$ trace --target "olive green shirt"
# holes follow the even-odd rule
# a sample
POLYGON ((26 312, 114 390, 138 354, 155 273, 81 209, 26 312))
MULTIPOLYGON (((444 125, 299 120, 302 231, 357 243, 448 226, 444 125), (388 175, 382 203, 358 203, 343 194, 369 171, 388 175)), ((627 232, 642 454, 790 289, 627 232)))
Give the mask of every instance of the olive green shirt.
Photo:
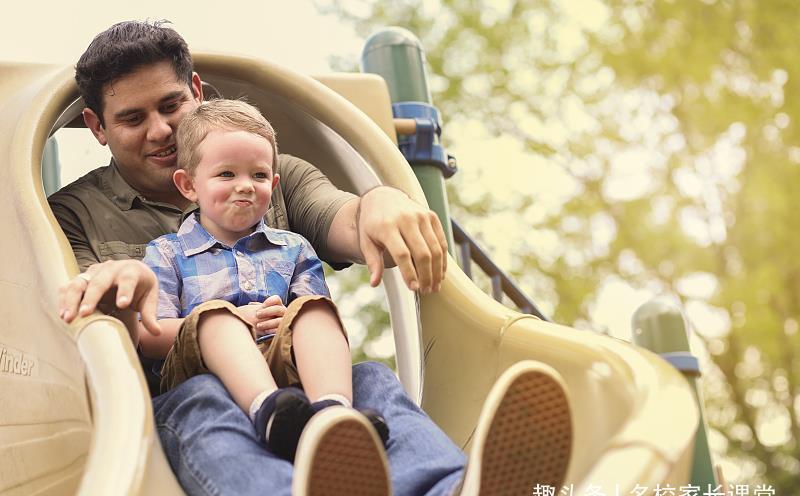
MULTIPOLYGON (((96 169, 51 195, 48 200, 56 218, 70 243, 81 270, 94 263, 115 259, 144 258, 146 245, 159 236, 177 231, 185 215, 198 208, 194 205, 183 211, 171 204, 150 201, 143 197, 124 180, 112 159, 110 165, 96 169)), ((270 208, 264 218, 270 227, 293 231, 307 238, 322 259, 337 268, 348 265, 331 260, 327 247, 327 236, 335 215, 344 204, 355 196, 336 188, 323 173, 306 161, 286 154, 280 154, 276 170, 281 179, 273 193, 270 208)))

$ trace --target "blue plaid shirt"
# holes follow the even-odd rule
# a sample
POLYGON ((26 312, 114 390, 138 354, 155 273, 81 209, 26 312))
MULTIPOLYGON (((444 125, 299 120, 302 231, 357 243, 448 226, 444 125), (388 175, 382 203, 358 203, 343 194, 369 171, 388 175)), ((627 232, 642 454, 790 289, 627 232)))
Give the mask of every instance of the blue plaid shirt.
POLYGON ((269 228, 262 220, 252 234, 240 239, 232 248, 216 240, 198 221, 195 213, 187 217, 176 233, 162 236, 149 243, 143 262, 155 272, 159 284, 158 319, 186 317, 193 308, 204 302, 216 299, 226 300, 237 306, 264 301, 268 296, 279 295, 285 305, 301 295, 329 295, 321 262, 308 241, 297 233, 269 228))

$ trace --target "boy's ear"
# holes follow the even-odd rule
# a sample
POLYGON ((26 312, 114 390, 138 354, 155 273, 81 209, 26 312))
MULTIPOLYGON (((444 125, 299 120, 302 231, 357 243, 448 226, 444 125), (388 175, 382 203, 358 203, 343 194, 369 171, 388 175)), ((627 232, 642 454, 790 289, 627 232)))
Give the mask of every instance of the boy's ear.
POLYGON ((274 190, 277 186, 279 182, 280 177, 279 174, 274 174, 272 182, 272 188, 273 192, 274 190))
POLYGON ((177 169, 173 174, 173 181, 177 188, 183 196, 192 202, 197 202, 197 195, 194 186, 193 178, 191 176, 185 169, 177 169))
POLYGON ((107 143, 104 129, 99 118, 94 111, 87 107, 82 111, 82 115, 87 128, 89 128, 99 143, 104 147, 107 143))

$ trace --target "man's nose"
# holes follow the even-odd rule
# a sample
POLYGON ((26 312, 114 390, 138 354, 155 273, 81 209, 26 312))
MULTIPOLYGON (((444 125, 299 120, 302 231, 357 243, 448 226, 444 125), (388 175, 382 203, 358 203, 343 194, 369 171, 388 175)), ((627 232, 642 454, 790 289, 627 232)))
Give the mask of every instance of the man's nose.
POLYGON ((165 142, 172 135, 173 131, 172 123, 168 117, 156 113, 150 120, 147 133, 147 140, 154 142, 165 142))

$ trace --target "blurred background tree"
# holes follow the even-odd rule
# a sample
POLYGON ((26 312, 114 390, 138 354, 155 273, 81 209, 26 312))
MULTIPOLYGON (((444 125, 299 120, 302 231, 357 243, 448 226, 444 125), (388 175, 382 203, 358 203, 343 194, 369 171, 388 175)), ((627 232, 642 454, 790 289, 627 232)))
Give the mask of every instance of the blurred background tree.
MULTIPOLYGON (((794 494, 800 480, 800 371, 798 331, 800 316, 800 222, 795 218, 800 202, 793 190, 800 185, 800 61, 797 32, 800 11, 790 1, 725 0, 490 1, 458 0, 386 2, 319 0, 319 9, 339 14, 365 36, 386 25, 403 26, 419 36, 426 50, 433 100, 444 116, 444 141, 462 168, 448 183, 452 212, 556 322, 630 339, 629 318, 637 306, 652 295, 671 294, 684 306, 695 335, 692 343, 705 359, 705 390, 713 448, 724 457, 723 467, 730 482, 774 485, 777 494, 794 494)), ((384 346, 369 345, 372 339, 390 343, 388 322, 377 298, 355 320, 365 347, 359 353, 392 362, 384 346)), ((363 272, 336 279, 348 292, 363 284, 363 272)), ((339 61, 339 68, 353 70, 352 62, 339 61)))

